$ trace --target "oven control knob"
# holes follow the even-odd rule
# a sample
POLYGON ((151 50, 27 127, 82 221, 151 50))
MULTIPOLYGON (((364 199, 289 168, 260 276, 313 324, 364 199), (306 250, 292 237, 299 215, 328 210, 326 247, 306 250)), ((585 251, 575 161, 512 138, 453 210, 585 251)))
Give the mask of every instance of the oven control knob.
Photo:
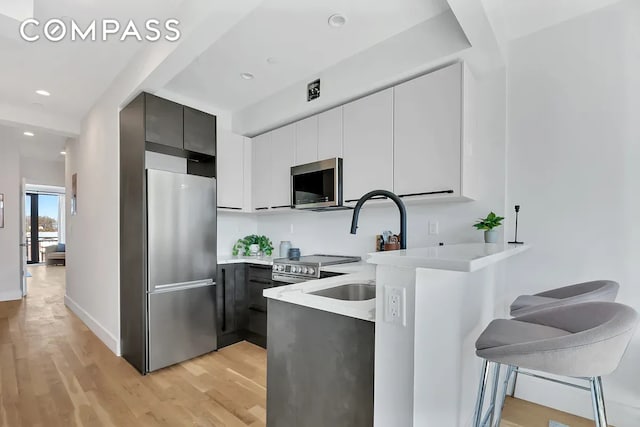
POLYGON ((292 266, 291 271, 294 273, 298 273, 299 269, 300 268, 296 266, 292 266))
POLYGON ((315 271, 313 267, 309 267, 307 271, 309 275, 310 274, 312 275, 315 274, 315 271))
POLYGON ((278 271, 282 271, 284 270, 284 266, 282 265, 278 265, 277 268, 278 271))
POLYGON ((301 273, 306 274, 307 272, 307 267, 301 267, 301 273))

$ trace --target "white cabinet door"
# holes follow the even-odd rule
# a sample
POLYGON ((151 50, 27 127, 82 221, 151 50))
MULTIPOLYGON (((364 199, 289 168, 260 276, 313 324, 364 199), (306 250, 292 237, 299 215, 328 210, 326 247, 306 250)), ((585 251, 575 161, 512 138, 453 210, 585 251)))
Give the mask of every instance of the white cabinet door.
POLYGON ((244 205, 244 137, 225 130, 219 130, 217 137, 216 165, 217 179, 217 204, 219 208, 243 209, 244 205))
POLYGON ((344 106, 344 181, 344 198, 345 202, 357 200, 366 193, 375 189, 393 190, 393 89, 390 88, 350 103, 344 106))
POLYGON ((299 121, 295 123, 296 133, 296 149, 295 164, 298 165, 309 163, 318 160, 318 116, 316 115, 299 121))
POLYGON ((343 157, 343 107, 340 106, 324 112, 318 115, 318 160, 323 160, 336 157, 343 157))
POLYGON ((271 140, 270 144, 271 158, 271 189, 269 198, 270 202, 269 206, 273 208, 283 208, 291 206, 290 171, 291 167, 294 166, 295 148, 295 123, 277 129, 271 132, 271 140))
POLYGON ((399 85, 395 87, 394 118, 394 192, 399 195, 417 194, 453 190, 455 195, 460 195, 461 186, 462 65, 458 63, 399 85))
POLYGON ((271 132, 254 137, 252 140, 253 162, 252 160, 252 190, 253 210, 260 210, 270 207, 271 185, 272 176, 271 171, 271 156, 272 152, 271 141, 271 132))

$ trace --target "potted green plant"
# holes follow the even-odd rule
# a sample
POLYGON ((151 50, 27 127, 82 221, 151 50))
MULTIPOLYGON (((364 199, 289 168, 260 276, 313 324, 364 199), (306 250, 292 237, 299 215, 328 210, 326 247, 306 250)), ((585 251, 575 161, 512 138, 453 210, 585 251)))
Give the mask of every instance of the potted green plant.
POLYGON ((238 240, 234 245, 232 251, 232 256, 237 256, 241 254, 245 256, 256 255, 261 253, 267 256, 271 256, 273 252, 273 245, 270 239, 263 235, 249 235, 238 240))
POLYGON ((477 223, 472 226, 476 227, 479 230, 484 230, 484 237, 485 243, 496 243, 498 236, 497 230, 494 229, 501 225, 502 220, 504 220, 504 217, 498 216, 494 212, 490 212, 486 218, 480 218, 477 223))

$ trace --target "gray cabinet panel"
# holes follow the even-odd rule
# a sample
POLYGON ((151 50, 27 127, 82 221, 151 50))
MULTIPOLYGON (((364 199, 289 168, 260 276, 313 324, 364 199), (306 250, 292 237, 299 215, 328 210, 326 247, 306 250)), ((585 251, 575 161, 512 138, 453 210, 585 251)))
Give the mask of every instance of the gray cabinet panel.
POLYGON ((236 265, 220 265, 218 268, 217 282, 218 332, 220 336, 231 334, 241 336, 243 330, 248 327, 248 320, 246 290, 245 273, 245 264, 238 264, 236 265))
POLYGON ((183 106, 174 102, 149 94, 145 94, 145 141, 170 146, 181 149, 183 148, 183 106))
POLYGON ((216 117, 212 115, 199 111, 189 107, 184 107, 184 149, 195 152, 214 156, 216 152, 216 117))
POLYGON ((373 427, 375 339, 375 323, 271 299, 268 306, 267 355, 267 426, 322 427, 373 427))

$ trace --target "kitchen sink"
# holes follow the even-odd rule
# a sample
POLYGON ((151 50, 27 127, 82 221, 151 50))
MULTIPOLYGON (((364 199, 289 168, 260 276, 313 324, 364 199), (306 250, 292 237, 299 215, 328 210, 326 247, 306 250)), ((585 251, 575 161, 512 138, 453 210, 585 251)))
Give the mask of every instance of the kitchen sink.
POLYGON ((370 282, 366 282, 362 283, 351 283, 338 286, 309 293, 311 294, 334 299, 352 301, 362 301, 374 299, 376 294, 376 287, 374 283, 370 282))

